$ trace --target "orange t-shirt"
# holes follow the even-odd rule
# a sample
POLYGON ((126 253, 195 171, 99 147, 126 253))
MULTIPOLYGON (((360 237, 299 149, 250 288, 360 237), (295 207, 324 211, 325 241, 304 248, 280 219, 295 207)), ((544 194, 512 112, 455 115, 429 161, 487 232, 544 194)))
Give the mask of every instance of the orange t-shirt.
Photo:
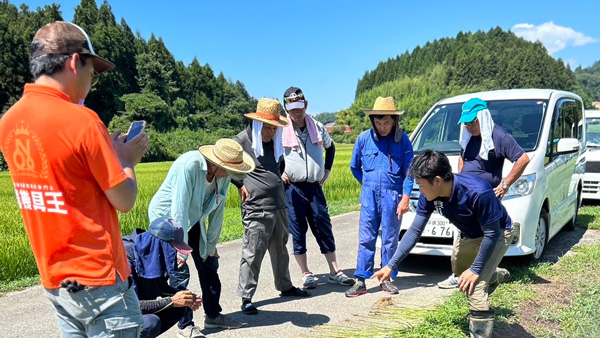
POLYGON ((46 288, 58 288, 64 279, 75 279, 83 285, 98 286, 115 284, 117 272, 122 279, 127 279, 130 271, 121 237, 117 214, 104 192, 128 179, 116 154, 108 131, 95 112, 72 102, 66 94, 54 88, 27 83, 23 97, 0 119, 0 147, 8 164, 18 202, 40 274, 42 285, 46 288))

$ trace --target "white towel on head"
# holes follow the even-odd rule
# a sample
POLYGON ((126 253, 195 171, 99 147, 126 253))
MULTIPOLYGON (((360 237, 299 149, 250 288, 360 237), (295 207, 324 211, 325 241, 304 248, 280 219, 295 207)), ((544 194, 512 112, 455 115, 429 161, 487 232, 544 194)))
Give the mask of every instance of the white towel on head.
POLYGON ((258 158, 263 155, 264 151, 263 152, 262 139, 262 132, 263 122, 255 120, 253 120, 252 123, 252 147, 254 151, 256 158, 258 158))
MULTIPOLYGON (((489 151, 494 149, 494 145, 492 137, 492 132, 494 128, 494 123, 491 117, 491 115, 488 109, 483 109, 478 112, 477 117, 479 121, 480 131, 482 140, 479 155, 483 160, 488 160, 488 155, 489 151)), ((461 125, 461 130, 459 138, 459 142, 462 149, 465 150, 468 143, 472 135, 468 131, 464 123, 461 125)))
MULTIPOLYGON (((255 120, 253 120, 252 125, 252 147, 254 151, 256 158, 264 155, 262 136, 262 132, 263 122, 255 120)), ((276 132, 273 138, 274 144, 274 155, 276 162, 279 162, 280 157, 283 155, 284 151, 282 140, 282 134, 283 128, 278 126, 276 132)))

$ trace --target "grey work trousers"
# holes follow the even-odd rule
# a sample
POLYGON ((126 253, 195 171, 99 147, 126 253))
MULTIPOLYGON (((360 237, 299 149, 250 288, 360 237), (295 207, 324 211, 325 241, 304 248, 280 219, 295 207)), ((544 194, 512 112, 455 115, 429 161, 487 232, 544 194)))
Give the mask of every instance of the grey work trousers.
POLYGON ((293 287, 290 277, 289 268, 289 256, 286 245, 289 237, 288 218, 286 209, 276 209, 272 210, 260 210, 250 211, 242 210, 242 221, 244 228, 242 254, 239 277, 238 296, 250 299, 254 296, 258 282, 261 264, 268 249, 270 257, 273 271, 275 287, 277 291, 284 291, 293 287))
MULTIPOLYGON (((471 310, 476 311, 488 311, 490 308, 489 302, 488 287, 490 283, 494 283, 498 279, 497 270, 499 264, 509 247, 514 235, 513 229, 503 230, 491 256, 484 266, 477 282, 475 286, 473 294, 467 296, 471 310)), ((452 268, 455 275, 459 276, 471 266, 477 256, 483 237, 475 238, 460 238, 460 233, 455 240, 451 261, 452 268)))

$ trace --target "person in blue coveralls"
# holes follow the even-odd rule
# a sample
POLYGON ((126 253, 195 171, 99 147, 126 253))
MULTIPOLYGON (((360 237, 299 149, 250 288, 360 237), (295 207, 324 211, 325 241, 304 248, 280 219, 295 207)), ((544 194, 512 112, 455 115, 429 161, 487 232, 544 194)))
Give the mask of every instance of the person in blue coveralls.
MULTIPOLYGON (((382 266, 386 266, 397 249, 402 214, 408 211, 410 195, 413 187, 413 178, 407 176, 407 172, 414 155, 412 146, 408 137, 402 130, 399 123, 400 116, 404 111, 397 111, 392 97, 378 97, 372 109, 364 112, 370 118, 373 128, 363 132, 358 137, 354 147, 350 165, 352 173, 362 186, 360 198, 361 206, 359 225, 359 242, 357 264, 355 275, 357 282, 344 294, 348 297, 356 297, 368 292, 364 281, 373 275, 377 236, 381 227, 382 241, 381 256, 382 266)), ((399 289, 389 280, 381 281, 381 290, 389 294, 397 294, 399 289)), ((392 277, 397 276, 397 269, 392 272, 392 277)))
POLYGON ((448 159, 443 153, 429 149, 414 158, 411 165, 409 175, 414 176, 421 192, 414 221, 403 237, 394 255, 385 266, 374 274, 372 278, 379 278, 380 282, 387 280, 401 261, 408 255, 419 239, 432 213, 436 210, 454 224, 460 231, 460 237, 455 244, 451 258, 456 261, 453 272, 459 277, 458 289, 466 295, 470 306, 469 327, 471 337, 483 338, 492 336, 495 310, 489 304, 489 295, 493 293, 499 284, 503 282, 504 272, 498 265, 509 247, 514 235, 511 219, 492 187, 487 181, 477 176, 466 174, 453 174, 448 159))

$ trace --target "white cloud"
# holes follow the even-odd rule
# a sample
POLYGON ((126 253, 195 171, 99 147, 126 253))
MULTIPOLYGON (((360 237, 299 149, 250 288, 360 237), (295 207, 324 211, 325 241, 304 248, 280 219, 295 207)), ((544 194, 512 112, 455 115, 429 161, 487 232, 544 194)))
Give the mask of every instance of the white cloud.
POLYGON ((596 42, 597 40, 582 33, 576 31, 569 27, 565 27, 557 25, 552 22, 548 22, 537 26, 525 23, 516 24, 510 29, 514 34, 525 39, 526 40, 535 42, 539 40, 551 54, 564 49, 569 46, 582 46, 587 44, 596 42))

